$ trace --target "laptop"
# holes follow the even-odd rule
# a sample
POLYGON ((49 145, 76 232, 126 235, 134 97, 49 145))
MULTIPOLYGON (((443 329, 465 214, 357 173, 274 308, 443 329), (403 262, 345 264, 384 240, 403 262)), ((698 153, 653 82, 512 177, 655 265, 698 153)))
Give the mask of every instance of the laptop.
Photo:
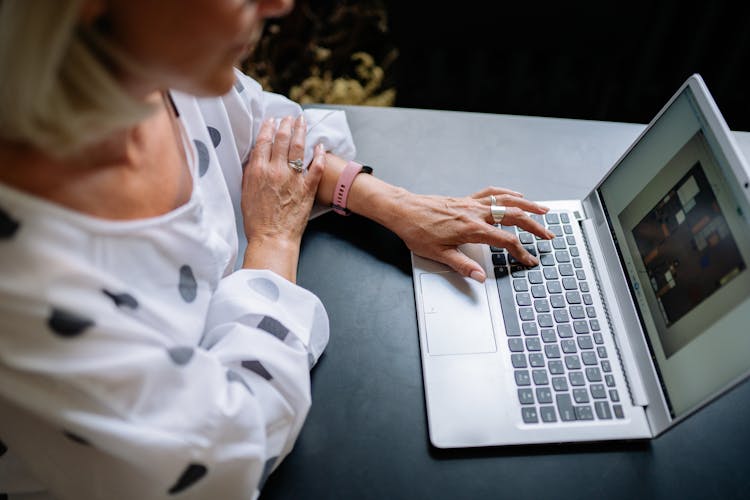
POLYGON ((750 372, 750 270, 750 171, 701 76, 692 75, 615 164, 584 199, 541 202, 552 208, 548 214, 534 217, 557 236, 545 241, 515 227, 508 227, 541 262, 536 268, 525 268, 503 249, 475 244, 462 245, 461 250, 482 264, 488 277, 484 285, 463 277, 440 264, 412 254, 412 263, 429 433, 433 446, 444 448, 655 438, 747 377, 750 372))

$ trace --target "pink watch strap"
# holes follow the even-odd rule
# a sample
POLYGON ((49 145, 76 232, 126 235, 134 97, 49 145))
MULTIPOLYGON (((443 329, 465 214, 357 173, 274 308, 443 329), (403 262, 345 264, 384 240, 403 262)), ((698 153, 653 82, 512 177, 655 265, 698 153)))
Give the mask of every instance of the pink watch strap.
POLYGON ((349 215, 350 212, 347 208, 347 201, 350 189, 354 179, 360 173, 372 173, 372 167, 364 166, 354 161, 349 161, 341 173, 334 189, 332 207, 335 212, 341 215, 349 215))

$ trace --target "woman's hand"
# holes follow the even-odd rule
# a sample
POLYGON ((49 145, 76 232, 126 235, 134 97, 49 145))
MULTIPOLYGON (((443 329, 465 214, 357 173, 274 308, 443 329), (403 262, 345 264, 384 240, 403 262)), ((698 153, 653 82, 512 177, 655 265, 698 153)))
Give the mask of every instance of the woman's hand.
POLYGON ((306 173, 291 168, 288 162, 304 158, 306 127, 301 114, 295 121, 290 116, 282 119, 276 131, 274 118, 266 120, 261 127, 244 172, 241 204, 248 243, 243 268, 269 269, 278 273, 291 281, 295 280, 301 238, 307 223, 317 189, 325 167, 325 153, 321 145, 316 148, 314 157, 306 173))
POLYGON ((515 225, 542 238, 550 239, 555 236, 526 213, 545 214, 549 209, 526 199, 519 193, 501 188, 489 187, 470 196, 461 198, 406 194, 399 199, 399 216, 393 218, 389 228, 403 239, 409 249, 416 254, 445 264, 461 274, 483 282, 486 276, 481 266, 458 250, 458 245, 466 243, 480 243, 506 248, 520 262, 529 266, 538 265, 538 260, 524 249, 517 236, 494 226, 490 208, 490 195, 494 195, 498 205, 508 207, 501 224, 508 226, 515 225))

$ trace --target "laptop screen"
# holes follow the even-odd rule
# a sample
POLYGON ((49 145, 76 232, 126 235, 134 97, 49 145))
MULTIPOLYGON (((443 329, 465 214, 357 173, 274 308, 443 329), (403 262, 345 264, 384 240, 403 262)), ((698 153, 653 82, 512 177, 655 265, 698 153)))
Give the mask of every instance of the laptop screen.
POLYGON ((699 109, 690 87, 686 86, 684 90, 654 123, 600 185, 599 194, 644 328, 674 418, 688 412, 747 372, 750 361, 750 270, 750 226, 747 219, 750 210, 740 184, 699 109))

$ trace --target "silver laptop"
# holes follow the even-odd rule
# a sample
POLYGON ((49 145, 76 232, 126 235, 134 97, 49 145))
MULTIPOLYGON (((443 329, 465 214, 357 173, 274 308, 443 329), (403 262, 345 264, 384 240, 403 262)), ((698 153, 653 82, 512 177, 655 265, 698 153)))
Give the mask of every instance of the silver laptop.
POLYGON ((750 372, 750 222, 750 172, 726 124, 700 76, 693 75, 687 81, 584 200, 542 202, 553 209, 537 219, 557 235, 554 240, 541 240, 514 227, 500 227, 515 234, 542 262, 535 268, 522 267, 504 249, 467 244, 461 249, 483 265, 489 277, 483 285, 462 277, 440 264, 412 255, 413 273, 430 438, 433 445, 443 448, 563 442, 654 438, 747 377, 750 372))

